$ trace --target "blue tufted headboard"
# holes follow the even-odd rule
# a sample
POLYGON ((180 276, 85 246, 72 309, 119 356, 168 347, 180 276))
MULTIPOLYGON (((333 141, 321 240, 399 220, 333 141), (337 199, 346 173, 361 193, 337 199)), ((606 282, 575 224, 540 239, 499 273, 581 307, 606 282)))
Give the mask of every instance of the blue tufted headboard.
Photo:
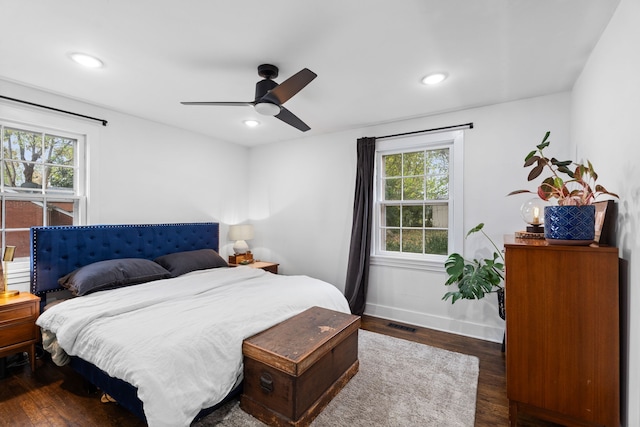
POLYGON ((170 253, 209 248, 218 251, 219 241, 219 223, 183 223, 181 224, 147 224, 37 227, 31 228, 31 292, 42 297, 45 293, 61 290, 57 280, 66 274, 82 266, 108 259, 131 258, 142 258, 151 259, 170 253))

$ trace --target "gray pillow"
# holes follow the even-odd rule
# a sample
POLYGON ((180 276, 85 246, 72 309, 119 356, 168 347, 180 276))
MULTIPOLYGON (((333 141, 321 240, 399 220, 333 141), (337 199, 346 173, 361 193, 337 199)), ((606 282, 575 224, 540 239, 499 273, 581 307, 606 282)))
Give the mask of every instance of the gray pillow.
POLYGON ((192 271, 222 267, 228 267, 227 263, 214 249, 202 249, 190 251, 178 252, 161 256, 153 260, 171 273, 173 278, 192 271))
POLYGON ((155 280, 164 279, 171 277, 171 273, 153 261, 139 258, 125 258, 119 259, 101 261, 81 267, 66 275, 59 279, 58 283, 62 286, 70 290, 73 295, 80 296, 98 291, 139 284, 155 280))

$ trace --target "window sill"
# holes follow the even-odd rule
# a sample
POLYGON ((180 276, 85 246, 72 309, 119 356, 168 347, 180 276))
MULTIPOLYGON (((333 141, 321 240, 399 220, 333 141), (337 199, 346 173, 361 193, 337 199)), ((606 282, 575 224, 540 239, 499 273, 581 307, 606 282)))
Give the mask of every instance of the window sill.
POLYGON ((404 268, 408 268, 428 271, 445 272, 444 263, 447 258, 443 256, 441 260, 434 259, 414 258, 406 258, 378 255, 372 255, 370 258, 370 265, 384 266, 389 267, 404 268))

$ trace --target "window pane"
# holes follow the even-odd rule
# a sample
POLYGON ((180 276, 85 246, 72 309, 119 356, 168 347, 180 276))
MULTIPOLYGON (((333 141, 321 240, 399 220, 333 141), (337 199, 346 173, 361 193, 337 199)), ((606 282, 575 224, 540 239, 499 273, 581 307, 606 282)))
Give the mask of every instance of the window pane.
POLYGON ((47 224, 51 226, 68 225, 74 225, 74 216, 77 211, 77 202, 49 202, 47 205, 47 224))
MULTIPOLYGON (((14 255, 14 259, 26 257, 30 257, 30 234, 29 230, 22 230, 18 231, 6 231, 6 246, 14 246, 16 247, 14 255)), ((8 269, 12 268, 9 265, 8 269)))
POLYGON ((424 200, 424 176, 416 177, 407 178, 403 179, 403 200, 424 200))
POLYGON ((432 176, 426 179, 426 185, 426 198, 430 200, 445 200, 449 198, 448 186, 449 182, 449 175, 441 175, 439 176, 432 176))
POLYGON ((403 157, 403 176, 424 175, 424 152, 422 151, 417 152, 405 153, 403 157))
POLYGON ((3 145, 4 157, 8 159, 28 161, 42 161, 42 134, 17 129, 5 128, 3 139, 3 145))
POLYGON ((46 188, 50 190, 56 191, 60 191, 73 192, 74 186, 74 169, 69 167, 63 167, 54 166, 46 168, 47 172, 47 183, 46 188))
POLYGON ((428 253, 440 255, 448 255, 448 230, 435 230, 425 229, 425 252, 428 253))
POLYGON ((425 205, 425 227, 448 228, 448 205, 425 205))
POLYGON ((449 149, 440 149, 438 150, 430 150, 426 152, 426 161, 428 172, 428 174, 443 174, 448 175, 449 169, 449 149))
POLYGON ((392 251, 399 252, 400 248, 400 229, 386 229, 385 232, 385 244, 384 246, 386 251, 392 251))
POLYGON ((385 200, 401 200, 401 190, 402 180, 398 178, 391 179, 385 179, 385 200))
POLYGON ((10 200, 11 199, 5 201, 6 214, 5 221, 5 225, 7 229, 14 228, 28 228, 32 226, 43 226, 43 203, 34 201, 10 200))
POLYGON ((45 135, 45 147, 48 154, 48 158, 44 159, 45 162, 60 165, 74 166, 74 153, 76 140, 49 135, 45 135))
POLYGON ((422 227, 423 221, 423 206, 422 205, 418 206, 402 206, 402 227, 422 227))
POLYGON ((398 177, 402 175, 402 154, 395 154, 393 155, 388 155, 382 156, 383 162, 384 177, 398 177))
POLYGON ((385 222, 385 226, 390 227, 400 227, 400 206, 385 206, 384 208, 385 222))
POLYGON ((423 253, 423 230, 418 230, 406 229, 402 228, 402 251, 410 253, 423 253))
POLYGON ((4 163, 4 172, 5 186, 24 189, 26 191, 30 191, 30 189, 40 189, 42 182, 42 165, 31 163, 29 163, 8 161, 4 163))

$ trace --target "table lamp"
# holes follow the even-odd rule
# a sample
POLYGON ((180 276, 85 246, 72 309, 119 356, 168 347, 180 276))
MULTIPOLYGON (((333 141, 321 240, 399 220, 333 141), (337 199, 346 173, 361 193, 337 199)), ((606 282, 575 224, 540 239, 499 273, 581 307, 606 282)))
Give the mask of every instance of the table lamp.
POLYGON ((230 226, 229 231, 229 239, 235 241, 233 248, 235 254, 245 254, 249 250, 246 240, 253 239, 254 235, 254 230, 253 225, 249 224, 242 224, 238 225, 234 225, 230 226))
POLYGON ((544 208, 546 204, 544 201, 538 198, 532 198, 524 203, 521 208, 521 216, 528 225, 526 229, 528 233, 544 233, 544 208))

